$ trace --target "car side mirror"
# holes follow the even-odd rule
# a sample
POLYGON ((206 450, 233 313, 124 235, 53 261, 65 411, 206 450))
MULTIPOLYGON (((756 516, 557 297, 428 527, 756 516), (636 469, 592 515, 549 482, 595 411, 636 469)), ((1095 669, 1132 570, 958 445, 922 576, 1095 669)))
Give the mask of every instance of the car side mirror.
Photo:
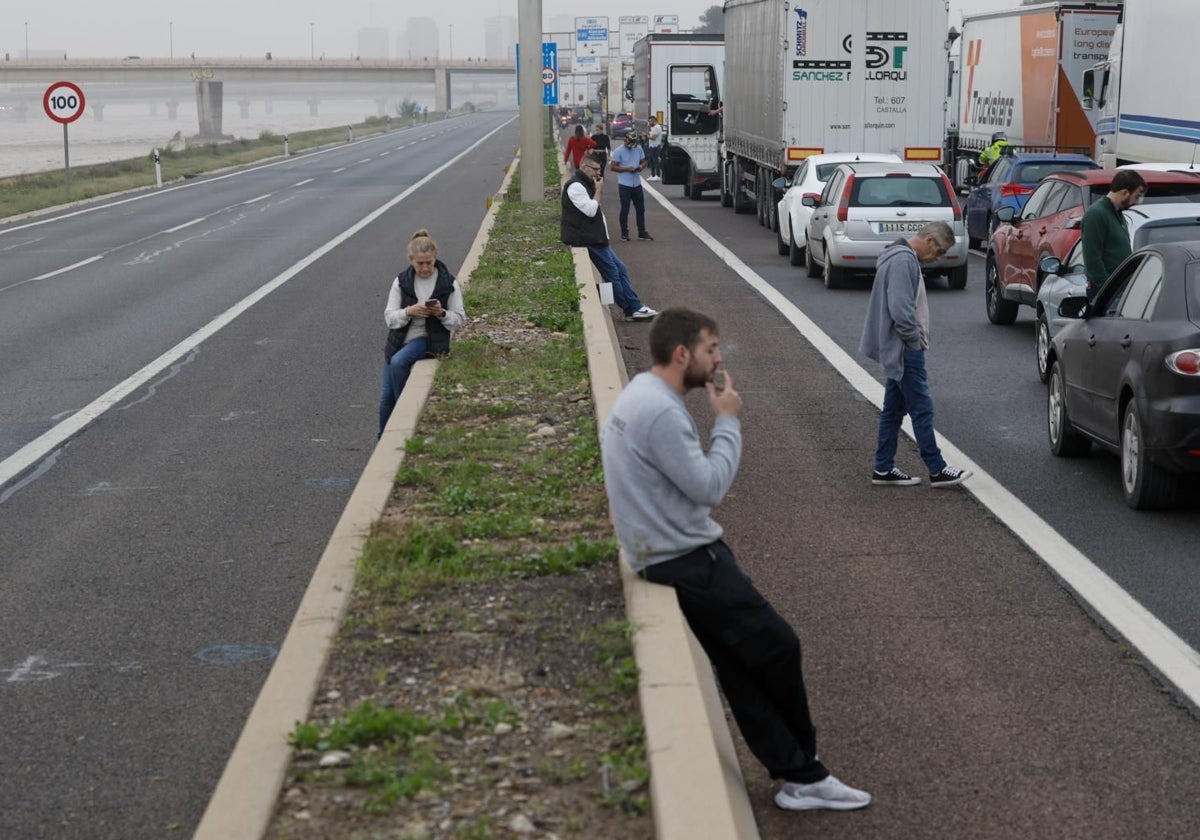
POLYGON ((1039 262, 1039 268, 1042 273, 1046 275, 1057 275, 1061 274, 1062 268, 1062 264, 1060 259, 1052 255, 1046 255, 1041 258, 1039 262))
POLYGON ((1068 297, 1061 302, 1058 309, 1058 313, 1061 317, 1073 319, 1079 319, 1087 317, 1089 313, 1089 300, 1085 297, 1068 297))
POLYGON ((1012 221, 1016 215, 1016 210, 1008 206, 1000 208, 996 213, 996 217, 1000 222, 1008 223, 1012 221))
POLYGON ((965 176, 964 181, 964 185, 968 188, 972 188, 978 185, 978 179, 976 173, 973 172, 965 176))
POLYGON ((801 199, 801 204, 807 207, 814 208, 818 206, 819 196, 812 194, 804 194, 801 199))
POLYGON ((789 186, 789 182, 787 178, 782 176, 775 179, 772 183, 773 188, 778 191, 785 191, 789 186))

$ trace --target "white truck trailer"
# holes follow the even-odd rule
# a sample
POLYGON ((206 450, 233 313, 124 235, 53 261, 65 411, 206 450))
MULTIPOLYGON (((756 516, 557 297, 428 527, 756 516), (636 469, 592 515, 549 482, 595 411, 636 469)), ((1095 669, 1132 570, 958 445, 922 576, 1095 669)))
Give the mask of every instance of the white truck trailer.
POLYGON ((1105 167, 1130 164, 1200 163, 1200 64, 1189 53, 1196 48, 1195 27, 1200 6, 1195 0, 1125 0, 1121 24, 1114 36, 1108 59, 1085 71, 1081 86, 1092 98, 1084 101, 1097 121, 1095 157, 1105 167))
POLYGON ((720 100, 724 60, 724 41, 721 35, 696 35, 651 33, 634 43, 633 76, 633 110, 637 131, 646 132, 648 118, 654 116, 666 133, 666 142, 662 150, 662 184, 683 184, 685 196, 699 200, 704 190, 720 186, 719 143, 720 120, 717 115, 709 113, 720 100))
POLYGON ((908 161, 941 163, 945 139, 948 54, 948 0, 726 0, 724 11, 726 45, 723 155, 721 200, 739 212, 757 210, 760 223, 777 228, 777 198, 774 180, 789 175, 809 155, 837 152, 891 152, 908 161))
POLYGON ((961 76, 957 139, 951 146, 955 186, 966 187, 980 152, 992 143, 993 135, 1001 131, 1017 150, 1070 152, 1090 155, 1095 142, 1095 118, 1085 110, 1083 76, 1085 69, 1107 56, 1121 7, 1112 3, 1083 3, 1047 2, 1000 11, 964 16, 961 40, 961 76))

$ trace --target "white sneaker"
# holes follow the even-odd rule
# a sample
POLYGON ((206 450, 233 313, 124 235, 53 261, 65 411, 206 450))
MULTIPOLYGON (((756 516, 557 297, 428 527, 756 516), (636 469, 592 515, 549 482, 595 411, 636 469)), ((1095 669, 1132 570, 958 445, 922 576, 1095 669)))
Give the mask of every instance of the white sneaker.
POLYGON ((652 319, 657 316, 658 312, 655 310, 646 306, 642 306, 640 309, 627 316, 627 320, 635 321, 648 320, 652 319))
POLYGON ((820 781, 807 784, 785 782, 774 798, 775 804, 782 809, 791 810, 811 810, 815 809, 852 810, 865 807, 871 803, 871 796, 864 791, 852 788, 831 775, 820 781))

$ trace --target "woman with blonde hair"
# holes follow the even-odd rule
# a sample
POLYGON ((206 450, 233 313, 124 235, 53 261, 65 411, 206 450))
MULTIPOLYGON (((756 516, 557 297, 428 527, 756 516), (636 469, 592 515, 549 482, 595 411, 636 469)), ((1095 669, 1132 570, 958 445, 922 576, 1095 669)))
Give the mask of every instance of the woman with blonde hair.
POLYGON ((413 234, 408 244, 407 253, 409 264, 392 282, 384 315, 385 322, 389 329, 385 349, 379 417, 379 436, 383 430, 408 379, 413 365, 421 359, 438 357, 449 353, 451 334, 466 322, 461 291, 446 265, 437 258, 437 246, 427 230, 421 229, 413 234))

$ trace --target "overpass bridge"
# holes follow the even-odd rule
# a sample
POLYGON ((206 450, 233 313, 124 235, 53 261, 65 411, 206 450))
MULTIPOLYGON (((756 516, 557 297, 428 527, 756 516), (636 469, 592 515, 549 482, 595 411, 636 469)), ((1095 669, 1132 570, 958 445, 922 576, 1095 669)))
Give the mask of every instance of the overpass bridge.
MULTIPOLYGON (((133 85, 171 84, 176 91, 180 82, 195 86, 201 136, 220 136, 224 83, 247 84, 285 83, 312 87, 308 105, 314 114, 319 106, 321 90, 337 84, 367 84, 378 88, 377 102, 389 100, 389 89, 398 85, 429 84, 434 88, 435 111, 447 111, 452 108, 451 81, 454 76, 513 81, 515 87, 516 62, 491 60, 397 59, 195 58, 96 58, 64 59, 10 59, 0 62, 0 88, 25 89, 25 100, 35 92, 39 109, 41 92, 53 82, 66 79, 82 86, 87 95, 89 84, 105 86, 110 91, 133 85)), ((179 103, 173 95, 165 104, 172 111, 179 103)), ((98 118, 102 116, 103 101, 93 103, 98 118)), ((27 102, 16 106, 24 111, 30 109, 27 102)))

